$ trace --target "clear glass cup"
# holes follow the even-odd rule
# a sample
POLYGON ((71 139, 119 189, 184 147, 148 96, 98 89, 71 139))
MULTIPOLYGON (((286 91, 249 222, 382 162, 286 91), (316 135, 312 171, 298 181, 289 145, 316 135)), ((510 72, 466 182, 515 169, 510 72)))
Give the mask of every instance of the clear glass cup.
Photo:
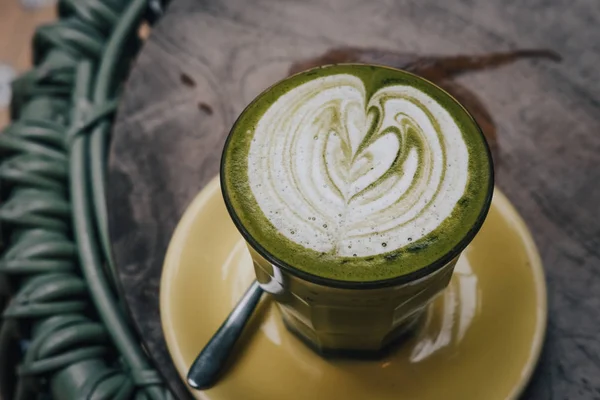
MULTIPOLYGON (((489 170, 489 186, 485 201, 475 224, 454 248, 429 265, 408 274, 384 280, 363 282, 334 280, 310 274, 278 259, 267 251, 248 231, 238 216, 229 196, 224 177, 224 156, 221 165, 221 186, 226 206, 236 226, 246 241, 254 263, 255 274, 260 285, 277 302, 286 327, 311 347, 322 354, 377 354, 417 325, 427 306, 449 283, 456 263, 461 253, 472 240, 484 221, 491 202, 493 187, 493 169, 490 152, 486 145, 489 170)), ((473 125, 486 142, 475 121, 462 106, 442 89, 436 88, 451 98, 468 118, 468 123, 473 125)), ((225 145, 224 155, 230 142, 229 138, 225 145)))

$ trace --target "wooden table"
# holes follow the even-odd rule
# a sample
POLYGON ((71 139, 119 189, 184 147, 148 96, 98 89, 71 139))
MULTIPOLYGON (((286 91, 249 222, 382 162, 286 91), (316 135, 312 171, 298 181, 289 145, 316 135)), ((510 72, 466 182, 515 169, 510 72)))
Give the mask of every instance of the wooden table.
POLYGON ((459 97, 476 116, 494 148, 498 184, 518 208, 532 230, 545 264, 549 294, 550 316, 546 343, 539 367, 524 397, 530 399, 600 399, 600 67, 600 2, 584 0, 538 0, 534 2, 511 0, 410 1, 314 0, 175 0, 151 35, 131 73, 116 124, 110 154, 109 210, 114 253, 129 310, 151 356, 180 398, 188 396, 171 363, 161 331, 158 307, 159 280, 165 251, 176 223, 193 196, 217 173, 221 149, 228 129, 246 104, 263 89, 295 69, 321 62, 344 61, 368 61, 403 66, 431 78, 459 97), (559 64, 552 53, 538 52, 479 58, 452 58, 459 54, 484 54, 527 48, 552 49, 563 57, 559 64), (539 57, 519 61, 517 55, 539 57))

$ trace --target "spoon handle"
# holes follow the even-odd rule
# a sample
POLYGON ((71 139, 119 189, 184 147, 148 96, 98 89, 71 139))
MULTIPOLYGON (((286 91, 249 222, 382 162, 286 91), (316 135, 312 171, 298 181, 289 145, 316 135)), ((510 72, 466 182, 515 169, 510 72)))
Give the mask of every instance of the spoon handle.
POLYGON ((237 340, 241 335, 243 329, 256 306, 263 292, 256 279, 251 285, 224 322, 197 357, 188 372, 187 379, 188 384, 193 388, 203 390, 212 387, 216 382, 237 340))

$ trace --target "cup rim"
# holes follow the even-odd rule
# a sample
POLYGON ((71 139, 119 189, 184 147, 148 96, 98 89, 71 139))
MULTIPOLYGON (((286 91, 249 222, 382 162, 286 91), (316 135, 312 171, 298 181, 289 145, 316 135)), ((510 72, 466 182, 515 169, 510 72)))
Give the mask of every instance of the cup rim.
POLYGON ((248 104, 236 119, 229 132, 223 147, 220 163, 220 187, 226 208, 234 224, 246 242, 250 246, 262 257, 274 266, 281 268, 292 275, 309 282, 328 287, 348 289, 372 289, 396 286, 413 282, 436 272, 449 263, 464 250, 480 230, 487 216, 491 205, 494 189, 494 181, 495 175, 493 161, 490 147, 479 125, 469 111, 452 95, 435 83, 411 72, 397 68, 373 63, 336 63, 323 65, 308 69, 286 77, 277 81, 265 89, 248 104), (392 70, 415 77, 426 82, 445 94, 460 107, 476 129, 482 139, 486 153, 488 162, 489 182, 483 205, 474 224, 464 237, 451 249, 429 265, 414 271, 392 278, 370 281, 350 281, 328 278, 306 272, 294 267, 272 255, 252 237, 241 221, 229 199, 224 179, 224 167, 225 153, 232 137, 233 129, 246 110, 263 95, 282 82, 294 76, 314 70, 338 65, 344 66, 373 66, 392 70))

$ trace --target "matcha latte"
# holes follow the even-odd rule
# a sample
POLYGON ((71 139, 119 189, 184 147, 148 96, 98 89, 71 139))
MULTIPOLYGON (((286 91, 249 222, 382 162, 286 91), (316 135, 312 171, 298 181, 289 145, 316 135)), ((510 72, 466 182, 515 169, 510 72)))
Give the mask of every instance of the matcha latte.
POLYGON ((293 76, 269 88, 246 108, 233 127, 224 149, 221 172, 222 186, 228 208, 237 226, 254 249, 270 261, 303 276, 346 282, 372 282, 422 276, 444 265, 462 251, 481 225, 490 204, 493 183, 491 161, 485 140, 471 116, 448 94, 430 82, 400 70, 369 65, 338 65, 318 68, 293 76))

